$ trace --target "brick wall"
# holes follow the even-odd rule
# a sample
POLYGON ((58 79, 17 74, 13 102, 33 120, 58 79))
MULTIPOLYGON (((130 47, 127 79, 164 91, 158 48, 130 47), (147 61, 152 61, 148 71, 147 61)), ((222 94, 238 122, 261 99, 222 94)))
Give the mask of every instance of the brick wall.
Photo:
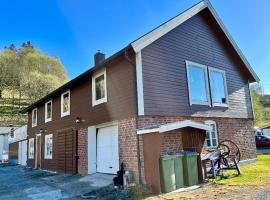
POLYGON ((182 140, 182 136, 181 132, 176 130, 177 131, 171 131, 166 133, 165 132, 162 140, 161 149, 161 155, 173 154, 174 153, 179 152, 183 150, 182 140))
POLYGON ((138 156, 137 145, 138 147, 137 138, 136 118, 130 118, 119 121, 118 127, 119 129, 119 145, 120 163, 124 162, 126 169, 127 170, 131 171, 136 182, 138 182, 138 156))
POLYGON ((87 128, 79 128, 78 131, 78 157, 79 155, 78 164, 78 173, 84 175, 86 175, 88 172, 88 161, 87 163, 88 157, 88 139, 87 135, 88 131, 87 128))

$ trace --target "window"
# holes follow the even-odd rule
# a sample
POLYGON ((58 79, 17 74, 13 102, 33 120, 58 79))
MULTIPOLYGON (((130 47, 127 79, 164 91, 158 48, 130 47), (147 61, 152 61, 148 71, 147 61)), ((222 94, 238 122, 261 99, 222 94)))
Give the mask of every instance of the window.
POLYGON ((36 127, 37 125, 37 108, 36 108, 32 110, 32 127, 36 127))
POLYGON ((207 147, 212 148, 212 147, 216 147, 218 145, 217 136, 217 131, 216 122, 214 121, 209 121, 211 120, 207 121, 206 120, 205 124, 212 126, 212 131, 206 131, 206 137, 207 147))
POLYGON ((107 102, 107 96, 106 79, 106 70, 103 70, 103 71, 94 75, 92 79, 92 105, 94 106, 103 103, 107 102))
POLYGON ((45 135, 45 159, 52 159, 53 143, 53 134, 48 134, 50 135, 45 135))
POLYGON ((34 138, 32 138, 28 140, 29 144, 28 142, 28 157, 29 159, 33 159, 34 157, 34 138))
POLYGON ((45 123, 51 121, 52 121, 52 101, 48 101, 50 102, 45 103, 45 123))
POLYGON ((68 91, 64 93, 61 96, 61 117, 62 117, 66 116, 70 114, 70 91, 68 91))
POLYGON ((215 106, 227 106, 228 104, 228 98, 226 85, 226 81, 225 72, 221 70, 209 67, 209 73, 210 85, 212 101, 212 105, 215 106))
POLYGON ((208 82, 207 70, 207 66, 202 65, 187 61, 186 64, 187 69, 188 87, 189 91, 190 105, 194 104, 205 105, 210 105, 208 82))

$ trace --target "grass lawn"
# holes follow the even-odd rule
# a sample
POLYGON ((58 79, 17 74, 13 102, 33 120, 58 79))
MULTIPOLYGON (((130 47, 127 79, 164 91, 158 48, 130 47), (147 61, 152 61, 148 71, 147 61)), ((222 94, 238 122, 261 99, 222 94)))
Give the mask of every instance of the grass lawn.
POLYGON ((217 179, 217 183, 227 184, 248 185, 259 185, 270 184, 270 155, 258 155, 258 160, 255 162, 248 165, 242 166, 240 166, 241 174, 240 176, 235 176, 236 173, 232 172, 223 173, 226 175, 221 179, 217 179))

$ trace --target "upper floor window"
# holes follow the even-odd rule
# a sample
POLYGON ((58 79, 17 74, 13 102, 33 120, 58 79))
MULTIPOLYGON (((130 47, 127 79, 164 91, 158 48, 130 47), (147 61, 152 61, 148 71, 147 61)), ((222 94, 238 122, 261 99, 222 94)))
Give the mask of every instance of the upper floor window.
POLYGON ((29 144, 28 142, 28 157, 29 159, 33 159, 34 157, 34 138, 32 138, 28 140, 29 144))
POLYGON ((210 85, 212 101, 213 106, 227 106, 228 104, 228 98, 226 85, 226 81, 225 72, 221 70, 209 67, 209 73, 210 85))
POLYGON ((107 88, 106 81, 106 69, 96 74, 92 77, 92 105, 94 106, 102 103, 107 102, 107 88))
POLYGON ((207 66, 202 65, 187 61, 186 64, 187 69, 188 87, 189 91, 190 105, 194 104, 205 105, 210 105, 209 94, 208 81, 207 70, 207 66))
POLYGON ((45 122, 53 121, 52 120, 52 101, 49 101, 45 103, 45 122))
POLYGON ((61 96, 61 117, 62 117, 66 116, 70 114, 70 91, 68 91, 64 93, 61 96))
POLYGON ((228 107, 228 97, 226 81, 225 71, 199 64, 187 61, 186 61, 188 84, 190 104, 191 105, 195 104, 200 105, 219 106, 223 106, 228 107))
POLYGON ((217 147, 218 143, 217 136, 217 131, 216 122, 214 121, 208 120, 210 121, 205 121, 205 124, 210 125, 212 127, 212 131, 206 131, 206 139, 207 147, 211 148, 216 147, 217 147))
POLYGON ((53 145, 53 134, 48 134, 50 135, 45 135, 45 152, 44 150, 45 156, 44 154, 45 158, 46 159, 52 159, 53 145))
POLYGON ((32 110, 32 127, 36 127, 37 125, 37 108, 36 108, 32 110))

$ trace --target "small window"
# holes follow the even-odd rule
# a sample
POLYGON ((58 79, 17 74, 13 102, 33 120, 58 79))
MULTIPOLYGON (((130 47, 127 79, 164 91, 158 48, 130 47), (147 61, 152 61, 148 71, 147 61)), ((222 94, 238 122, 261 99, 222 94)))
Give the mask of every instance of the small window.
POLYGON ((66 116, 70 114, 70 91, 68 91, 64 93, 61 96, 61 117, 62 117, 66 116))
POLYGON ((212 131, 206 131, 206 139, 207 147, 211 148, 216 147, 217 147, 218 143, 217 136, 217 131, 216 122, 214 121, 206 121, 205 124, 212 126, 212 131))
POLYGON ((99 73, 94 75, 92 79, 92 105, 94 106, 103 103, 107 102, 107 96, 106 79, 106 70, 103 71, 99 73))
POLYGON ((36 108, 32 110, 32 127, 36 127, 37 125, 37 108, 36 108))
POLYGON ((28 142, 28 157, 29 159, 33 159, 34 157, 34 138, 32 138, 28 140, 29 144, 28 142))
POLYGON ((212 101, 212 105, 215 106, 228 106, 228 97, 226 83, 226 79, 225 72, 221 70, 209 67, 209 73, 210 85, 212 101))
POLYGON ((187 61, 186 64, 187 69, 188 87, 189 93, 190 105, 196 104, 201 105, 210 105, 208 81, 207 70, 207 66, 202 65, 195 63, 187 61))
POLYGON ((45 135, 45 159, 52 159, 53 143, 53 134, 48 134, 50 135, 45 135))
POLYGON ((52 120, 52 101, 48 101, 50 102, 45 103, 45 122, 53 121, 52 120))

